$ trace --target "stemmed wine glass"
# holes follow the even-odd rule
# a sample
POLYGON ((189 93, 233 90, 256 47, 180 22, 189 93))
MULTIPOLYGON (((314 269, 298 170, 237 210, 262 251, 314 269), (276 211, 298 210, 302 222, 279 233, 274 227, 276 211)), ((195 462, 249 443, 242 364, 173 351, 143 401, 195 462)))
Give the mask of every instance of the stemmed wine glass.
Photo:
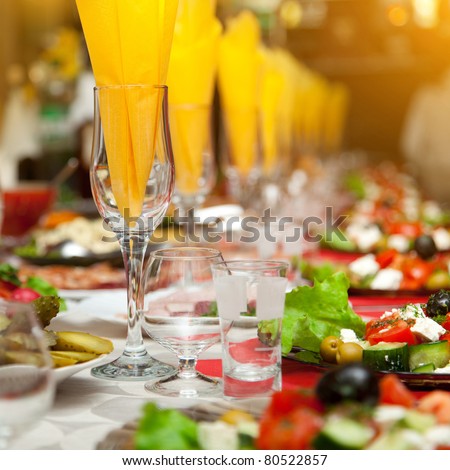
POLYGON ((238 107, 231 108, 225 106, 222 110, 222 167, 229 184, 230 195, 239 202, 244 209, 249 209, 255 201, 257 186, 260 180, 262 171, 261 166, 262 151, 260 121, 260 111, 255 107, 238 107))
POLYGON ((121 85, 95 88, 94 135, 90 174, 92 191, 98 211, 114 234, 110 240, 118 240, 121 248, 127 279, 127 300, 128 330, 125 349, 120 357, 112 362, 92 369, 92 375, 102 378, 121 380, 129 380, 163 376, 173 371, 173 367, 163 363, 150 356, 144 344, 141 326, 141 314, 143 306, 144 280, 142 275, 145 254, 151 235, 162 220, 171 200, 174 184, 174 167, 169 128, 167 102, 167 87, 159 85, 121 85))
POLYGON ((181 247, 157 250, 151 253, 148 268, 148 304, 144 312, 143 326, 151 338, 178 356, 178 370, 172 375, 154 382, 148 382, 144 387, 149 391, 166 396, 192 398, 213 395, 221 391, 221 380, 203 375, 196 370, 197 357, 205 350, 220 340, 220 331, 216 305, 212 273, 212 266, 223 261, 221 253, 214 249, 198 247, 181 247))
POLYGON ((216 168, 212 140, 211 106, 198 104, 169 104, 169 110, 171 137, 175 162, 177 170, 173 202, 178 211, 178 221, 186 225, 186 236, 187 242, 191 241, 195 222, 195 210, 203 203, 215 184, 216 178, 216 168))
POLYGON ((38 322, 31 304, 20 303, 1 300, 0 305, 0 449, 8 448, 11 442, 18 434, 27 430, 48 412, 52 405, 55 391, 55 381, 52 362, 42 329, 38 322))

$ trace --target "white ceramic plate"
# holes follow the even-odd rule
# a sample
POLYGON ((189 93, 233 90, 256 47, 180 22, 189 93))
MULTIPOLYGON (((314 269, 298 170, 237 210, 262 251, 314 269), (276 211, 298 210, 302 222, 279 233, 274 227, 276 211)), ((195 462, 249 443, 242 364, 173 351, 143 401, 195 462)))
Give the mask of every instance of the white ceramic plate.
POLYGON ((240 218, 244 213, 244 209, 240 205, 234 204, 225 204, 216 206, 206 207, 199 209, 194 214, 200 219, 200 223, 210 222, 215 219, 220 219, 225 222, 232 217, 236 217, 240 218))
MULTIPOLYGON (((93 296, 80 301, 71 309, 71 313, 75 313, 79 312, 97 319, 124 326, 127 326, 127 301, 126 292, 122 290, 123 291, 110 292, 93 296)), ((151 301, 151 299, 156 300, 167 295, 166 291, 146 295, 145 299, 145 303, 151 301)))
POLYGON ((113 290, 99 293, 83 298, 71 309, 71 313, 75 314, 79 312, 91 317, 112 323, 123 325, 127 325, 127 297, 125 289, 113 290))
POLYGON ((118 289, 112 288, 114 289, 96 289, 88 290, 90 289, 84 290, 70 290, 58 289, 59 296, 65 299, 72 300, 82 300, 91 297, 114 294, 119 293, 126 293, 126 289, 122 288, 116 288, 118 289))
POLYGON ((56 383, 59 384, 68 378, 81 371, 87 368, 90 368, 99 365, 105 361, 109 354, 104 354, 96 358, 86 362, 80 363, 70 366, 66 366, 54 369, 54 374, 56 379, 56 383))

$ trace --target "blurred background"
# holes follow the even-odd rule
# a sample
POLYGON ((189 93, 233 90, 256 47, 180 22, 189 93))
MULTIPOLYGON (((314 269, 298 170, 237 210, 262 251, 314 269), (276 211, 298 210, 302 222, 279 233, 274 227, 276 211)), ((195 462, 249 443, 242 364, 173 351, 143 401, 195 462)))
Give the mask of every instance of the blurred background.
MULTIPOLYGON (((217 0, 217 16, 225 22, 242 9, 251 9, 260 21, 263 42, 270 47, 281 47, 289 51, 297 61, 327 80, 344 85, 348 93, 348 102, 339 151, 361 151, 369 161, 377 162, 387 160, 400 164, 426 158, 432 154, 411 155, 423 144, 414 140, 420 133, 420 125, 410 115, 423 89, 443 82, 450 60, 450 0, 217 0)), ((67 189, 67 197, 71 198, 71 191, 89 198, 90 191, 87 173, 91 137, 88 124, 91 120, 92 82, 88 57, 74 0, 0 0, 0 150, 2 161, 2 185, 8 179, 50 179, 73 157, 81 161, 75 178, 67 189)), ((446 202, 447 193, 433 195, 446 202)), ((438 144, 445 148, 446 140, 438 144)))

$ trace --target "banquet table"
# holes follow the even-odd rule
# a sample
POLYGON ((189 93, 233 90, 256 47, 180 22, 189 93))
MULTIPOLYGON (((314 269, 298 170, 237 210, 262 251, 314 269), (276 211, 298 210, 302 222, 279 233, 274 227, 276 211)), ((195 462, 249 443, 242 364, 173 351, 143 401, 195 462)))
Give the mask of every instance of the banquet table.
MULTIPOLYGON (((67 378, 58 384, 53 407, 43 418, 30 429, 19 436, 13 443, 12 449, 38 449, 89 450, 96 449, 109 433, 136 419, 141 415, 143 406, 147 401, 155 401, 163 407, 183 408, 207 402, 224 407, 239 407, 262 410, 268 399, 226 401, 220 397, 194 400, 158 397, 144 389, 145 381, 120 381, 99 379, 90 375, 90 368, 86 368, 67 378)), ((112 339, 114 346, 114 350, 105 362, 115 355, 119 356, 125 343, 126 327, 118 322, 108 322, 100 318, 94 307, 85 309, 81 299, 68 299, 68 310, 60 314, 52 320, 51 328, 58 331, 71 330, 84 331, 112 339)), ((316 368, 284 358, 282 363, 283 389, 300 387, 311 388, 316 384, 322 372, 316 368)), ((350 300, 356 310, 366 317, 377 316, 382 312, 386 302, 393 306, 404 300, 399 298, 351 297, 350 300)), ((220 344, 216 344, 201 355, 198 367, 201 372, 216 376, 221 376, 220 344)), ((168 363, 176 365, 176 357, 146 337, 147 348, 153 356, 168 363)), ((122 295, 125 302, 125 291, 115 291, 111 296, 114 302, 117 295, 122 295)), ((92 298, 99 294, 92 292, 92 298)))

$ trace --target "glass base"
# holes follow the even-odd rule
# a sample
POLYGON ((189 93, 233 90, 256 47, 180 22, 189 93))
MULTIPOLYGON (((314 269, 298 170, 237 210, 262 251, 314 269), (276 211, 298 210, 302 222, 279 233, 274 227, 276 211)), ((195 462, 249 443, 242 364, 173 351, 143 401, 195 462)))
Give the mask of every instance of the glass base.
POLYGON ((91 375, 98 378, 114 380, 132 381, 133 380, 147 380, 153 378, 158 378, 166 376, 174 372, 176 368, 168 364, 166 364, 152 357, 147 352, 145 355, 136 357, 123 355, 114 361, 91 369, 91 375))
POLYGON ((169 397, 186 398, 194 398, 209 397, 217 395, 222 395, 222 382, 220 379, 209 377, 199 373, 187 378, 183 377, 177 372, 169 377, 152 383, 145 384, 145 389, 150 392, 169 397))

